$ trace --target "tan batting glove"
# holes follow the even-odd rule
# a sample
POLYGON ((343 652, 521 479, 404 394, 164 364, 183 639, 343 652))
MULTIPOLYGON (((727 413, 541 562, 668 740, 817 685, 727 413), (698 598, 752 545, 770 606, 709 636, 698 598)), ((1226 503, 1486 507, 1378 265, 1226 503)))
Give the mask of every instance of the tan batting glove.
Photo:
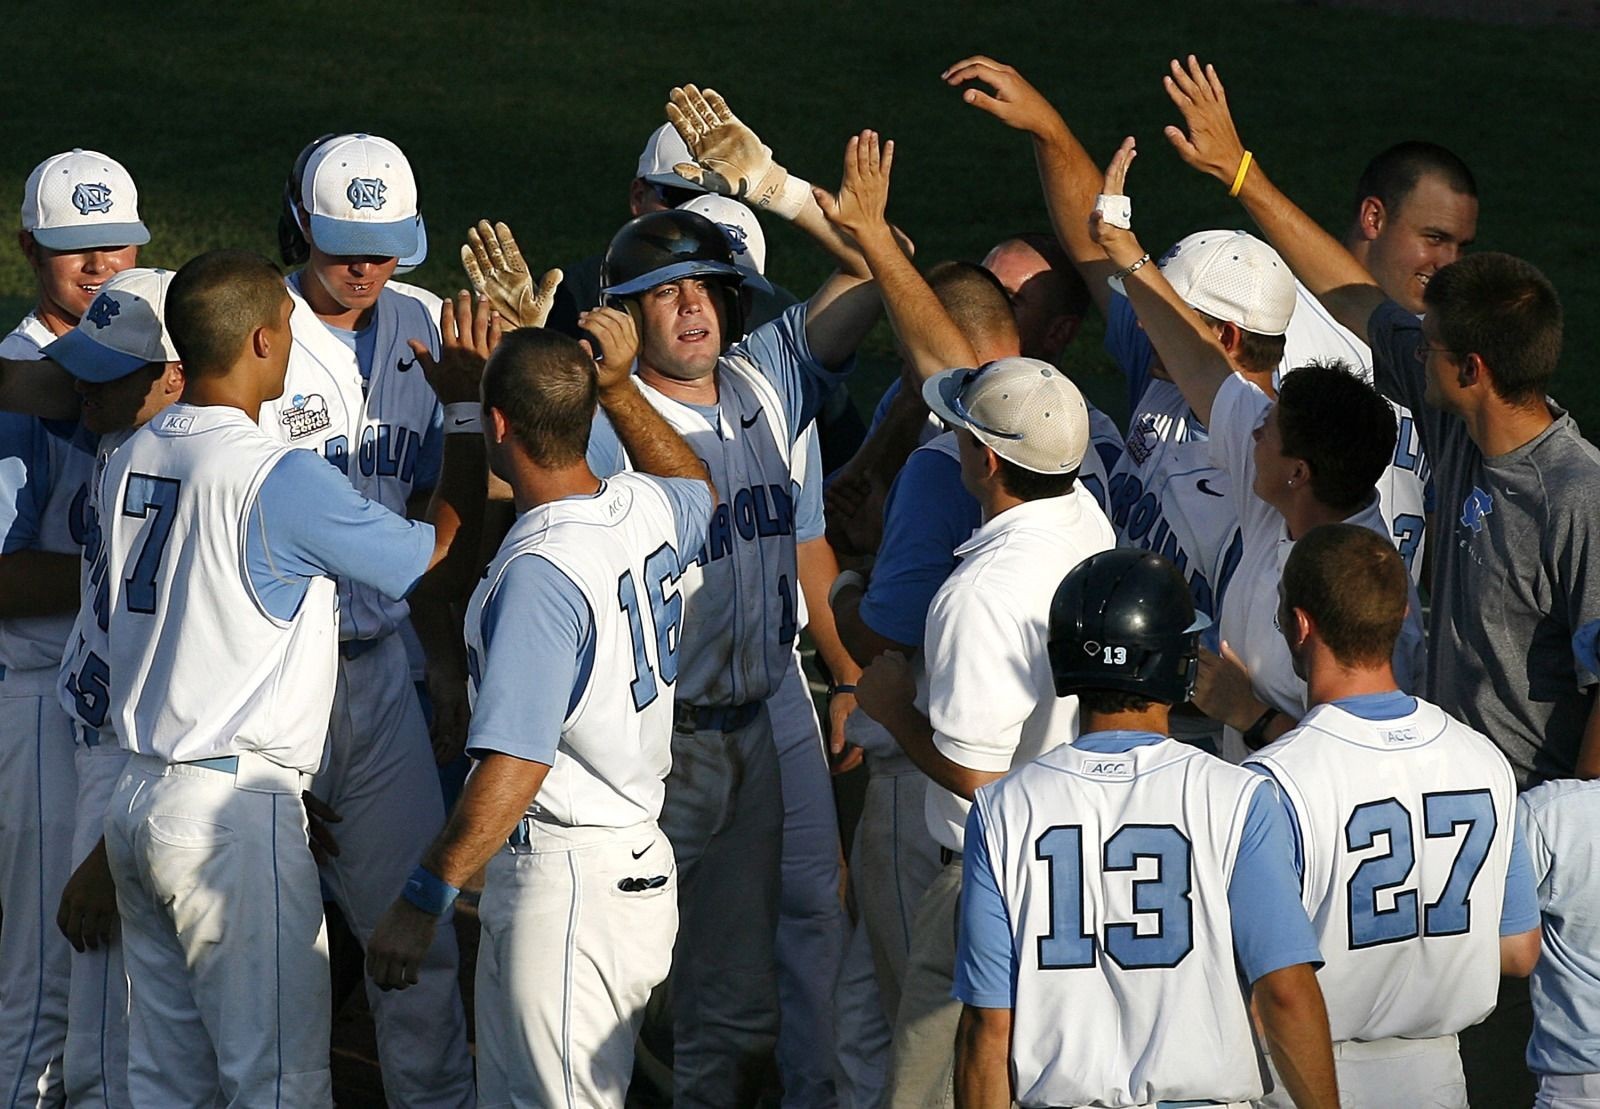
POLYGON ((535 283, 509 227, 503 222, 492 225, 481 220, 476 228, 468 229, 468 243, 460 248, 463 266, 476 292, 487 299, 491 305, 505 320, 507 329, 515 327, 543 327, 548 319, 556 290, 563 278, 562 270, 552 268, 535 283))
POLYGON ((710 191, 739 199, 753 208, 768 210, 785 219, 792 220, 811 202, 811 186, 773 161, 771 152, 748 126, 735 116, 720 95, 708 87, 703 94, 694 84, 671 89, 666 114, 696 161, 673 166, 676 173, 710 191))

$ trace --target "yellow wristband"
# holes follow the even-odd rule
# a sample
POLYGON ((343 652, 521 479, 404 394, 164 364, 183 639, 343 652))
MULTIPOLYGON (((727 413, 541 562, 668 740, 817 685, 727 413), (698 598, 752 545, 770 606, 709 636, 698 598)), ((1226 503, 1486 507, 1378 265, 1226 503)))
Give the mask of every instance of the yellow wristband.
POLYGON ((1227 195, 1231 198, 1236 198, 1240 191, 1252 161, 1253 156, 1251 151, 1245 150, 1242 157, 1234 180, 1227 195))

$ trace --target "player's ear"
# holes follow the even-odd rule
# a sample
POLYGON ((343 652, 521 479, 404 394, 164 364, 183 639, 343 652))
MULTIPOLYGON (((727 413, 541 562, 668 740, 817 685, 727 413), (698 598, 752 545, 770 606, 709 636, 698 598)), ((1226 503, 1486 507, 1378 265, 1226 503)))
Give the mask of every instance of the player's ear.
POLYGON ((35 239, 28 230, 18 230, 18 243, 20 251, 26 260, 32 265, 37 263, 37 249, 35 239))
POLYGON ((1363 199, 1358 209, 1357 224, 1363 239, 1371 241, 1381 234, 1386 222, 1387 214, 1382 200, 1375 196, 1370 196, 1363 199))
POLYGON ((497 446, 505 442, 511 433, 508 419, 503 411, 491 406, 486 409, 489 419, 489 427, 491 431, 490 442, 497 446))
POLYGON ((1221 346, 1231 355, 1239 350, 1243 341, 1243 330, 1236 324, 1229 322, 1222 322, 1218 334, 1218 340, 1221 346))
POLYGON ((1303 608, 1293 608, 1292 613, 1295 626, 1294 630, 1296 646, 1303 646, 1316 630, 1315 619, 1303 608))
POLYGON ((174 396, 181 394, 185 384, 186 378, 181 362, 174 361, 165 364, 161 383, 164 394, 174 396))
POLYGON ((1052 351, 1060 351, 1065 349, 1076 335, 1082 322, 1082 317, 1064 313, 1053 318, 1046 332, 1046 341, 1052 351))
POLYGON ((1463 388, 1470 387, 1481 382, 1487 382, 1492 377, 1492 373, 1480 355, 1472 352, 1460 357, 1458 364, 1458 385, 1463 388))

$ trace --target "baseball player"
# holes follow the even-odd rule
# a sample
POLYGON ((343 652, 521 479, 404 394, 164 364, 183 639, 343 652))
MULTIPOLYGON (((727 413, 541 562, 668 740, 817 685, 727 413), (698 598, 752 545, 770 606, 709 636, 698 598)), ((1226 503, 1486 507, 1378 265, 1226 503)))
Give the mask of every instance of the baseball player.
POLYGON ((1494 1007, 1501 974, 1527 976, 1539 956, 1540 922, 1529 856, 1515 815, 1516 791, 1509 761, 1486 737, 1398 688, 1390 661, 1408 603, 1409 577, 1389 538, 1365 526, 1334 524, 1315 528, 1296 544, 1283 571, 1281 632, 1308 684, 1311 710, 1293 730, 1247 763, 1276 781, 1293 837, 1302 898, 1325 961, 1318 975, 1326 1000, 1340 1088, 1350 1106, 1427 1105, 1465 1109, 1468 1096, 1455 1034, 1485 1017, 1494 1007))
POLYGON ((1088 411, 1077 389, 1058 369, 1032 359, 1008 358, 972 370, 950 369, 929 380, 923 392, 930 409, 956 430, 963 483, 982 505, 984 524, 955 551, 962 563, 940 588, 929 610, 923 649, 924 680, 916 680, 903 655, 887 652, 873 661, 858 684, 858 701, 930 779, 924 816, 946 864, 917 905, 894 1032, 891 1105, 919 1107, 944 1096, 950 1087, 957 1007, 949 1000, 966 813, 975 788, 1076 735, 1076 702, 1054 697, 1043 650, 1049 603, 1060 571, 1115 543, 1110 523, 1075 476, 1088 450, 1088 411))
POLYGON ((1166 736, 1168 707, 1189 697, 1197 667, 1199 618, 1183 575, 1160 555, 1124 549, 1093 554, 1064 577, 1050 607, 1048 662, 1057 695, 1076 697, 1083 715, 1083 734, 977 791, 968 819, 955 990, 961 1002, 957 1104, 969 1108, 1048 1106, 1226 1105, 1241 1108, 1263 1092, 1251 1022, 1252 1008, 1297 1106, 1338 1106, 1326 1013, 1316 979, 1319 949, 1296 893, 1287 826, 1270 784, 1166 736))
MULTIPOLYGON (((827 222, 808 184, 789 174, 715 93, 674 89, 669 114, 697 160, 678 171, 793 221, 828 250, 841 267, 809 300, 744 337, 743 277, 716 226, 693 212, 671 211, 638 216, 614 236, 604 266, 605 298, 639 313, 641 341, 637 370, 643 393, 707 463, 721 498, 697 558, 680 583, 687 604, 673 741, 673 767, 661 820, 677 854, 681 923, 671 986, 677 1104, 722 1106, 752 1102, 778 1028, 772 947, 777 915, 781 802, 767 701, 789 669, 798 626, 793 496, 793 446, 876 316, 877 298, 860 252, 827 222)), ((878 160, 877 136, 868 132, 848 144, 842 203, 853 204, 858 159, 878 160)), ((623 461, 602 421, 589 448, 597 473, 616 472, 623 461)))
MULTIPOLYGON (((95 606, 106 638, 111 720, 130 755, 105 824, 107 853, 116 887, 131 994, 129 1084, 134 1104, 330 1104, 328 972, 320 891, 300 796, 322 759, 336 676, 335 576, 365 581, 389 595, 405 595, 426 575, 428 588, 449 589, 472 573, 485 472, 469 451, 451 451, 432 502, 440 528, 404 520, 361 496, 325 463, 263 435, 254 418, 284 387, 292 342, 291 299, 274 267, 255 255, 219 250, 190 261, 167 288, 166 320, 185 371, 184 397, 121 445, 99 479, 104 603, 95 606)), ((440 363, 419 353, 419 361, 445 399, 466 404, 496 333, 485 305, 474 316, 466 294, 440 314, 446 346, 440 363)))
POLYGON ((83 538, 80 566, 80 605, 60 668, 56 698, 71 719, 78 787, 72 841, 72 875, 63 890, 56 923, 73 947, 65 1063, 66 1095, 70 1105, 123 1106, 130 1104, 127 1080, 128 987, 116 925, 116 904, 102 832, 113 789, 128 760, 109 716, 107 659, 110 651, 97 616, 96 600, 106 572, 100 528, 98 479, 113 451, 137 429, 178 399, 185 379, 163 322, 165 294, 173 274, 164 270, 129 268, 107 281, 76 329, 46 347, 43 354, 72 374, 83 397, 80 444, 94 456, 95 471, 78 514, 83 538))
POLYGON ((1527 1046, 1527 1064, 1540 1083, 1536 1109, 1583 1109, 1600 1099, 1600 1047, 1593 1033, 1600 1024, 1600 941, 1591 907, 1595 904, 1597 865, 1595 850, 1600 837, 1600 782, 1566 779, 1540 783, 1518 797, 1518 823, 1531 860, 1542 921, 1543 953, 1532 973, 1534 1028, 1527 1046))
MULTIPOLYGON (((71 868, 76 781, 68 723, 49 694, 72 621, 82 527, 75 513, 90 475, 90 457, 73 447, 71 429, 22 415, 0 416, 0 634, 0 831, 0 1081, 0 1104, 52 1105, 82 1090, 63 1088, 63 1058, 68 1049, 70 948, 50 921, 71 868)), ((36 305, 0 343, 0 357, 20 361, 41 358, 40 349, 76 326, 107 279, 136 262, 138 247, 150 238, 139 216, 137 190, 125 167, 100 152, 76 150, 51 156, 33 169, 25 185, 18 242, 35 279, 36 305)), ((97 1051, 76 1051, 74 1071, 93 1090, 97 1051)), ((86 1049, 99 1041, 91 1026, 83 1026, 86 1049)))
POLYGON ((520 515, 471 599, 466 624, 474 703, 469 749, 478 761, 453 817, 375 931, 367 953, 373 979, 384 988, 410 986, 443 907, 487 861, 490 867, 480 907, 484 931, 477 964, 476 1014, 481 1105, 623 1105, 632 1070, 634 1041, 650 991, 667 975, 678 920, 672 849, 657 824, 670 757, 673 701, 685 605, 675 583, 705 536, 714 499, 702 464, 641 395, 629 372, 638 343, 634 324, 623 312, 603 308, 582 318, 604 354, 598 369, 577 343, 555 332, 518 330, 485 368, 483 391, 491 465, 513 490, 520 515), (584 459, 597 398, 640 471, 596 479, 584 459))
MULTIPOLYGON (((1276 619, 1281 568, 1296 540, 1313 526, 1347 520, 1388 537, 1394 535, 1383 515, 1378 484, 1392 459, 1397 428, 1392 409, 1371 387, 1340 365, 1308 366, 1282 382, 1276 402, 1256 384, 1234 373, 1225 349, 1210 334, 1203 317, 1180 298, 1160 267, 1141 267, 1128 275, 1124 285, 1145 331, 1187 404, 1209 429, 1210 459, 1227 485, 1239 514, 1242 552, 1221 610, 1221 656, 1204 651, 1195 704, 1227 725, 1221 754, 1234 763, 1292 725, 1304 711, 1306 690, 1284 646, 1276 619)), ((1127 268, 1145 254, 1129 227, 1131 213, 1124 182, 1137 151, 1130 137, 1111 159, 1090 230, 1111 261, 1127 268)), ((1394 660, 1403 689, 1419 688, 1423 675, 1421 604, 1413 592, 1394 660)), ((1195 250, 1252 262, 1251 269, 1288 272, 1273 248, 1240 231, 1198 243, 1195 250)))
MULTIPOLYGON (((316 451, 348 477, 355 490, 396 513, 421 516, 437 477, 448 432, 454 430, 419 365, 418 347, 437 353, 439 298, 391 278, 400 267, 420 264, 427 250, 414 172, 396 144, 375 136, 347 133, 310 145, 291 176, 291 216, 304 239, 305 266, 287 282, 296 303, 289 387, 261 410, 261 427, 283 443, 316 451)), ((405 643, 395 630, 408 618, 409 605, 353 580, 340 582, 340 673, 330 721, 328 764, 319 774, 314 793, 340 814, 339 852, 324 868, 327 887, 356 937, 364 941, 445 819, 429 730, 414 692, 405 643)), ((460 1108, 473 1102, 472 1073, 457 977, 458 956, 453 928, 442 927, 416 989, 397 995, 368 985, 386 1091, 396 1104, 460 1108)), ((428 638, 428 686, 440 734, 458 727, 464 712, 465 671, 460 642, 428 638)), ((434 611, 418 630, 451 629, 456 621, 434 611)))

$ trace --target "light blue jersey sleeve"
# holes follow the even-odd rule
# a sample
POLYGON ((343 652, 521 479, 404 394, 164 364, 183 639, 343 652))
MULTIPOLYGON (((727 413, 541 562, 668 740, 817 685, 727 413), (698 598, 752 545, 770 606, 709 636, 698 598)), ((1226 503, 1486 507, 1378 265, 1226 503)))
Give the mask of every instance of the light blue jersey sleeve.
POLYGON ((612 476, 628 469, 626 453, 612 424, 603 411, 597 407, 591 426, 590 438, 586 452, 586 460, 592 473, 601 478, 612 476))
POLYGON ((1275 970, 1302 963, 1320 967, 1323 962, 1314 931, 1301 902, 1298 881, 1292 857, 1292 837, 1284 810, 1277 799, 1278 789, 1268 780, 1257 785, 1249 803, 1242 841, 1229 884, 1228 897, 1236 959, 1247 980, 1252 983, 1275 970))
POLYGON ((1104 348, 1124 374, 1128 386, 1129 412, 1136 411, 1138 402, 1149 382, 1153 348, 1127 297, 1122 294, 1113 294, 1108 306, 1104 343, 1104 348))
POLYGON ((915 450, 892 484, 885 504, 883 537, 867 590, 858 609, 861 619, 876 633, 895 642, 915 646, 923 643, 927 615, 935 594, 958 563, 954 552, 981 524, 981 506, 961 484, 959 461, 937 450, 915 450))
POLYGON ((1517 820, 1513 822, 1513 837, 1499 930, 1501 936, 1517 935, 1531 930, 1540 925, 1540 909, 1534 868, 1522 822, 1517 820))
POLYGON ((855 368, 855 358, 852 354, 838 369, 829 369, 816 360, 810 349, 806 335, 808 303, 802 302, 787 309, 778 317, 755 329, 734 349, 751 359, 778 392, 783 403, 792 443, 815 417, 834 385, 855 368))
POLYGON ((483 608, 481 633, 486 655, 477 661, 480 671, 467 745, 469 755, 499 753, 552 766, 565 720, 578 703, 591 678, 596 654, 593 613, 581 590, 562 570, 538 555, 524 555, 511 560, 483 608))
POLYGON ((1286 791, 1282 789, 1272 771, 1262 764, 1249 761, 1240 764, 1245 768, 1259 774, 1274 782, 1277 787, 1275 791, 1285 817, 1292 843, 1294 870, 1303 890, 1304 874, 1304 848, 1303 831, 1296 807, 1286 791))
POLYGON ((424 434, 414 471, 413 482, 413 493, 432 490, 437 484, 442 468, 442 456, 444 441, 443 418, 443 407, 436 400, 428 427, 424 434))
POLYGON ((11 413, 0 413, 0 555, 34 547, 39 541, 41 521, 50 494, 50 457, 46 433, 38 419, 11 413))
POLYGON ((800 482, 795 507, 795 536, 797 544, 820 538, 825 532, 825 518, 823 500, 823 471, 818 434, 812 434, 806 437, 806 450, 804 480, 800 482))
POLYGON ((963 1003, 984 1008, 1008 1009, 1014 1007, 1017 960, 1010 919, 992 868, 979 804, 969 810, 966 829, 956 960, 952 995, 963 1003))
POLYGON ((667 497, 671 506, 676 530, 676 546, 682 568, 694 561, 707 539, 709 526, 714 507, 709 488, 705 482, 690 478, 663 478, 650 476, 650 480, 659 485, 667 497))
POLYGON ((368 584, 389 597, 404 598, 431 564, 435 539, 433 525, 404 519, 358 493, 346 477, 312 451, 296 450, 285 453, 265 478, 249 511, 246 536, 246 571, 261 608, 279 619, 289 620, 298 609, 311 577, 330 576, 368 584))

